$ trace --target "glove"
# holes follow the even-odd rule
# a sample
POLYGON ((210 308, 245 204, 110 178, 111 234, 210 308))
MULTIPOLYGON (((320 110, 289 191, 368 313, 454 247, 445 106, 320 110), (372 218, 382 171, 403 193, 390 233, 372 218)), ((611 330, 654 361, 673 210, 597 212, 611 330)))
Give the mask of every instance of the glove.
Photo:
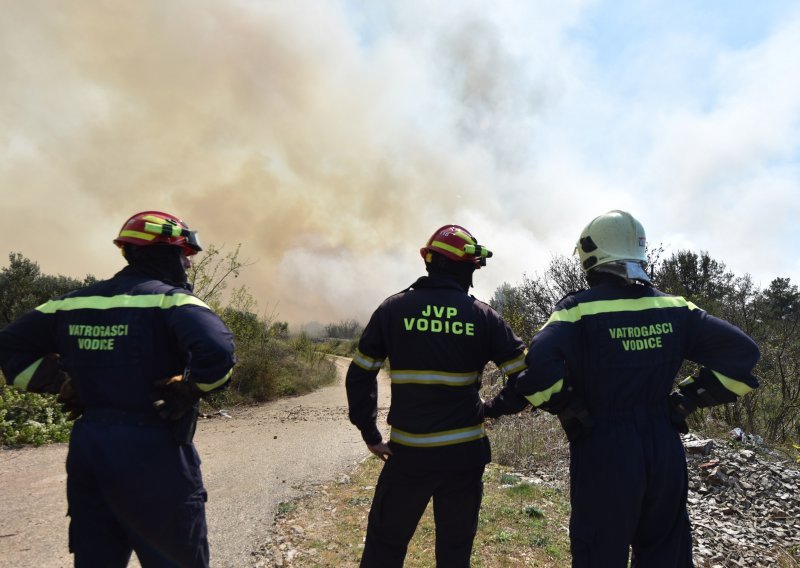
POLYGON ((698 407, 696 402, 679 391, 674 391, 669 395, 670 419, 672 423, 681 434, 688 434, 689 430, 687 420, 688 416, 698 407))
POLYGON ((75 390, 70 377, 65 372, 60 371, 65 377, 61 385, 56 401, 61 404, 61 411, 66 415, 68 420, 75 420, 83 414, 84 407, 81 403, 75 390))
POLYGON ((202 393, 196 385, 182 376, 178 375, 155 383, 156 394, 153 406, 161 417, 169 421, 175 422, 179 420, 188 412, 194 408, 202 393))
POLYGON ((557 416, 562 426, 569 441, 573 442, 589 434, 593 426, 593 421, 587 409, 581 400, 577 399, 573 399, 558 412, 557 416))

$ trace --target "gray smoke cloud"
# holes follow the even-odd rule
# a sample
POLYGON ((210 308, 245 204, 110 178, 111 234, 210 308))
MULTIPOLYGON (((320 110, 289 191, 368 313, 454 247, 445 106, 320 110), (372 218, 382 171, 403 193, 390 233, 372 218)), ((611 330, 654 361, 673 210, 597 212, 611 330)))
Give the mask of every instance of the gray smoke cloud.
POLYGON ((796 140, 800 85, 793 70, 800 18, 787 18, 783 30, 750 49, 719 58, 707 90, 725 92, 714 113, 656 96, 671 79, 656 74, 667 66, 647 65, 648 57, 694 62, 697 47, 644 45, 630 65, 644 86, 634 102, 622 97, 593 66, 585 44, 571 34, 597 2, 514 1, 445 3, 410 0, 399 3, 299 0, 288 2, 241 0, 104 1, 0 0, 0 192, 0 232, 3 252, 19 251, 38 262, 45 273, 107 277, 124 264, 111 243, 124 219, 139 210, 158 209, 177 214, 200 232, 201 241, 232 249, 241 242, 242 255, 254 262, 235 283, 247 285, 264 311, 296 324, 354 318, 364 321, 382 298, 410 284, 424 269, 417 249, 444 223, 461 223, 496 252, 488 267, 476 274, 476 295, 487 301, 500 283, 543 268, 552 253, 570 254, 575 237, 591 218, 610 209, 629 209, 643 221, 653 241, 707 250, 730 262, 734 255, 772 251, 771 260, 787 258, 772 246, 719 238, 718 225, 692 204, 694 196, 717 188, 725 176, 737 178, 735 206, 729 184, 717 206, 719 223, 743 211, 758 211, 738 234, 754 235, 767 212, 753 184, 785 198, 796 179, 796 161, 776 172, 771 166, 797 150, 796 142, 778 149, 775 142, 796 140), (758 88, 765 81, 784 81, 765 96, 758 88), (756 117, 771 128, 737 128, 758 123, 738 117, 756 117))
MULTIPOLYGON (((106 276, 122 264, 109 244, 125 217, 141 209, 162 209, 179 215, 200 231, 201 240, 230 248, 241 242, 243 255, 257 262, 241 276, 263 307, 296 322, 367 316, 377 300, 412 281, 423 269, 417 251, 434 229, 447 222, 479 223, 480 215, 502 218, 502 208, 494 201, 494 175, 503 160, 520 164, 522 146, 503 136, 504 124, 517 110, 520 85, 502 83, 514 74, 514 59, 504 50, 497 30, 471 16, 448 24, 431 39, 416 46, 390 12, 380 16, 397 31, 388 31, 381 44, 364 47, 343 5, 333 2, 192 2, 3 2, 6 15, 0 24, 2 94, 3 192, 15 195, 0 215, 6 247, 33 257, 46 272, 106 276)), ((469 227, 489 244, 493 237, 482 226, 469 227)))

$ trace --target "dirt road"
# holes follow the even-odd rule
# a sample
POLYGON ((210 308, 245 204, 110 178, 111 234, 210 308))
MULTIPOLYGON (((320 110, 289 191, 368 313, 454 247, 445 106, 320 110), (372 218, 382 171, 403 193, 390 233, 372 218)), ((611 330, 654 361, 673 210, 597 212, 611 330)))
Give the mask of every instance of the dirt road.
MULTIPOLYGON (((278 504, 301 494, 306 485, 332 480, 347 471, 368 454, 357 430, 348 423, 343 378, 349 360, 337 359, 339 383, 309 395, 276 401, 259 407, 228 411, 232 417, 201 420, 195 441, 203 462, 202 468, 209 497, 207 508, 212 566, 223 568, 244 568, 255 564, 251 554, 269 532, 278 504)), ((0 566, 20 568, 66 568, 72 566, 72 558, 67 549, 67 528, 64 466, 67 448, 60 444, 45 447, 0 451, 0 566)), ((382 381, 380 407, 388 407, 388 386, 382 381)), ((135 557, 129 566, 138 566, 135 557)))

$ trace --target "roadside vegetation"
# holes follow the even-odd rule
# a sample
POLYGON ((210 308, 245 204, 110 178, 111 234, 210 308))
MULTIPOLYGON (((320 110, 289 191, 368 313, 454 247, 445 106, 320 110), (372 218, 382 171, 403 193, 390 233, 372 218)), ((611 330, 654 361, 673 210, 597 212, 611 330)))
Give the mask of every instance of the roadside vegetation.
MULTIPOLYGON (((490 463, 484 475, 484 496, 471 565, 476 568, 487 568, 521 566, 563 567, 569 564, 568 524, 569 512, 568 496, 562 491, 506 467, 490 463)), ((319 487, 303 498, 281 504, 275 526, 277 534, 256 553, 267 560, 267 565, 283 565, 288 552, 292 559, 289 565, 313 567, 357 567, 361 556, 368 513, 382 462, 371 455, 351 474, 334 483, 319 487)), ((435 538, 433 515, 430 505, 425 512, 410 544, 405 566, 409 568, 427 568, 433 565, 435 538)))
MULTIPOLYGON (((201 412, 212 413, 234 406, 265 402, 279 397, 303 394, 333 382, 336 377, 335 366, 306 334, 290 337, 287 323, 259 314, 257 302, 244 285, 229 291, 228 283, 250 264, 241 258, 239 248, 227 252, 212 245, 199 255, 189 275, 196 294, 219 314, 234 334, 237 347, 237 365, 229 387, 203 400, 201 412)), ((68 441, 71 425, 55 401, 55 396, 23 392, 2 383, 0 387, 0 445, 36 445, 68 441)), ((96 277, 88 276, 81 280, 63 276, 51 276, 42 273, 37 263, 17 253, 11 253, 8 266, 0 268, 0 329, 20 315, 53 298, 96 281, 96 277)))

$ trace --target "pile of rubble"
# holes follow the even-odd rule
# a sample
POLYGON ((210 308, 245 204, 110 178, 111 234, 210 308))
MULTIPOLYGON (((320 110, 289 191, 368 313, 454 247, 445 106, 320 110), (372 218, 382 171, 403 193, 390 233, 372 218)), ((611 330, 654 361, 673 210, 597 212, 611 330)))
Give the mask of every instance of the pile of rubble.
POLYGON ((710 568, 796 566, 800 560, 800 471, 785 459, 772 453, 755 439, 744 435, 738 429, 732 432, 732 440, 723 442, 698 438, 692 435, 684 436, 689 474, 689 512, 693 529, 695 562, 697 566, 710 568))

